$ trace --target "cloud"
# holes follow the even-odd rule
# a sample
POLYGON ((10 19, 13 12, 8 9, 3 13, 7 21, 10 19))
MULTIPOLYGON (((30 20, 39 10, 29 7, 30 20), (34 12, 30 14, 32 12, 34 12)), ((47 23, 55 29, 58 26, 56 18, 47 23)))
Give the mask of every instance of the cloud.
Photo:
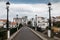
POLYGON ((60 0, 50 0, 51 1, 49 2, 56 3, 60 2, 60 0))
POLYGON ((51 9, 52 13, 52 16, 60 16, 60 3, 56 3, 52 5, 52 11, 51 9))
POLYGON ((30 17, 31 16, 31 17, 34 17, 37 14, 41 15, 41 16, 45 16, 46 13, 47 13, 47 10, 48 10, 47 8, 48 8, 46 4, 11 4, 10 9, 13 9, 9 11, 12 12, 13 14, 15 13, 16 16, 16 12, 17 14, 21 14, 19 16, 27 16, 30 17), (13 10, 13 11, 12 11, 13 10), (14 13, 13 12, 14 12, 14 13))
MULTIPOLYGON (((48 16, 49 12, 48 14, 48 8, 47 4, 15 4, 11 3, 10 7, 9 10, 10 8, 9 13, 9 19, 12 20, 15 16, 16 18, 16 14, 20 15, 18 16, 20 17, 24 16, 28 16, 28 18, 35 17, 36 14, 39 16, 47 17, 48 19, 49 14, 48 16)), ((52 7, 51 14, 53 16, 60 16, 60 3, 53 3, 51 9, 52 7)), ((5 2, 0 2, 0 18, 6 18, 7 11, 6 10, 6 6, 5 2)))
POLYGON ((7 0, 0 0, 0 2, 5 2, 9 0, 7 0))

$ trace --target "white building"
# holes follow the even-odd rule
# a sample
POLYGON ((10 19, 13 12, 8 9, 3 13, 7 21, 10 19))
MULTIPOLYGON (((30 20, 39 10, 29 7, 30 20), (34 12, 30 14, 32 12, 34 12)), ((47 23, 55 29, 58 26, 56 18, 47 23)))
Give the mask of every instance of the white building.
POLYGON ((60 16, 57 16, 55 19, 56 23, 58 21, 60 21, 60 16))
MULTIPOLYGON (((5 25, 7 25, 6 22, 7 24, 7 20, 5 19, 0 19, 0 29, 2 27, 7 28, 7 26, 5 25)), ((9 28, 13 26, 10 25, 12 25, 10 21, 9 22, 9 28)))
POLYGON ((17 20, 17 18, 13 18, 13 22, 15 22, 19 24, 22 23, 22 18, 18 18, 17 20))
POLYGON ((10 26, 11 28, 15 28, 16 26, 16 22, 10 22, 10 26))
POLYGON ((27 25, 28 20, 27 17, 28 16, 24 16, 23 18, 22 16, 22 24, 27 25))
POLYGON ((51 23, 52 25, 50 26, 53 26, 53 22, 60 22, 60 16, 56 16, 58 17, 52 17, 51 19, 51 23))
POLYGON ((37 24, 38 28, 46 29, 46 28, 48 25, 48 20, 43 17, 37 17, 37 24))
POLYGON ((33 26, 35 27, 36 26, 36 22, 37 22, 37 26, 38 28, 42 28, 43 30, 46 29, 47 25, 48 27, 48 20, 47 19, 43 17, 38 17, 37 15, 37 20, 34 18, 30 19, 30 21, 31 21, 33 26))
POLYGON ((0 19, 0 29, 2 26, 3 28, 5 24, 6 26, 6 21, 8 20, 5 19, 0 19))

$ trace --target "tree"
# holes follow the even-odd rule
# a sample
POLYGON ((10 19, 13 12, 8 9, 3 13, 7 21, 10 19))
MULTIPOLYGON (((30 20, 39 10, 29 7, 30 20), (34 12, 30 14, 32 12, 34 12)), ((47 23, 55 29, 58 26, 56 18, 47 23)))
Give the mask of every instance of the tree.
POLYGON ((31 21, 27 21, 29 22, 27 23, 30 28, 32 26, 32 22, 31 21))
POLYGON ((21 22, 19 25, 19 27, 22 27, 23 26, 21 22))
POLYGON ((60 27, 60 22, 54 22, 54 26, 59 27, 60 27))

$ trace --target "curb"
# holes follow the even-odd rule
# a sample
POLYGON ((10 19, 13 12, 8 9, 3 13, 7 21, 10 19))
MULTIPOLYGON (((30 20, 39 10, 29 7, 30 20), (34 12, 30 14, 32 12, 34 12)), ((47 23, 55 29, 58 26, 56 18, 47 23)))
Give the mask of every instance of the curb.
POLYGON ((54 37, 55 39, 60 40, 60 38, 59 38, 55 36, 54 37))
POLYGON ((12 40, 19 32, 22 28, 21 28, 16 32, 8 39, 6 40, 12 40))
POLYGON ((49 40, 38 33, 36 32, 32 29, 28 27, 30 30, 40 38, 43 40, 49 40))

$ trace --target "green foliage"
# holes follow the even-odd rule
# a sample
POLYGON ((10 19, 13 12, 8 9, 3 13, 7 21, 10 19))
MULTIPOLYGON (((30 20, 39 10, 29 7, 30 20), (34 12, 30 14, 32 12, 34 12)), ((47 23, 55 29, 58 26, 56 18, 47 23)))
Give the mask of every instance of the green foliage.
POLYGON ((57 27, 60 27, 60 23, 57 23, 57 27))
POLYGON ((0 28, 0 40, 4 40, 7 39, 7 32, 4 28, 0 28))
POLYGON ((20 27, 24 26, 20 23, 19 26, 20 27))
POLYGON ((57 27, 60 27, 60 22, 54 22, 53 25, 57 27))
POLYGON ((14 28, 10 29, 10 35, 11 35, 17 31, 17 28, 14 28))
POLYGON ((22 23, 20 23, 18 29, 19 29, 23 26, 22 23))
POLYGON ((27 21, 29 22, 27 23, 29 27, 32 27, 32 22, 31 21, 27 21))
POLYGON ((31 25, 33 23, 30 21, 28 21, 28 25, 31 25))

